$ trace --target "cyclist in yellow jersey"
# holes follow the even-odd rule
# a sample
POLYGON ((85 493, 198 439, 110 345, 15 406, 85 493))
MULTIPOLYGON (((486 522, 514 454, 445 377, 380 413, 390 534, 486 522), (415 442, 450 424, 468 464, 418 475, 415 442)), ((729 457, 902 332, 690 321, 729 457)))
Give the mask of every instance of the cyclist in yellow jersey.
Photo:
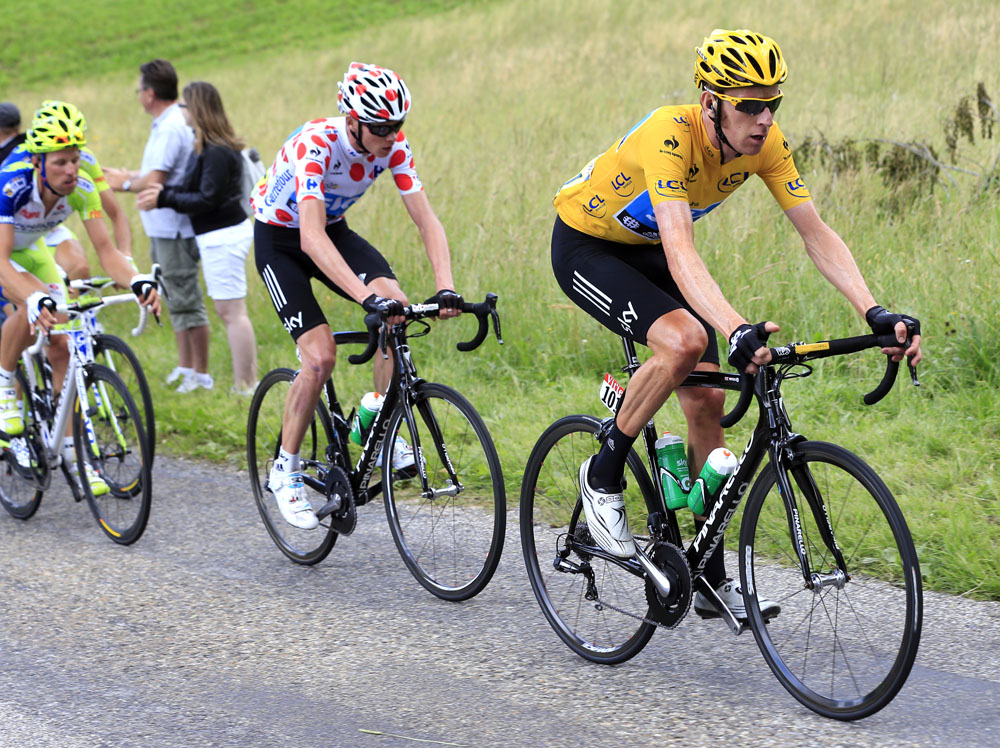
MULTIPOLYGON (((753 175, 761 177, 803 240, 805 249, 821 273, 841 292, 877 333, 895 332, 901 344, 906 337, 905 315, 891 314, 876 303, 844 241, 821 220, 773 116, 781 101, 787 66, 776 42, 752 31, 716 29, 696 49, 695 82, 701 89, 699 104, 655 109, 563 186, 554 200, 558 215, 552 235, 552 264, 561 287, 573 301, 611 330, 650 347, 651 356, 630 379, 625 399, 600 451, 580 467, 581 496, 588 525, 596 541, 610 553, 630 558, 636 551, 625 513, 622 485, 626 456, 640 431, 691 370, 719 370, 715 329, 729 339, 728 363, 751 374, 769 360, 765 337, 780 328, 772 322, 750 323, 726 300, 694 246, 693 223, 714 209, 753 175)), ((724 406, 723 391, 686 387, 676 392, 688 424, 690 474, 698 474, 709 453, 724 442, 720 421, 724 406)), ((746 618, 740 587, 726 576, 722 553, 716 553, 709 561, 704 574, 737 618, 746 618)), ((719 615, 713 604, 699 592, 694 599, 695 611, 705 617, 719 615)), ((919 333, 908 348, 884 349, 898 360, 905 354, 920 360, 919 333)), ((776 603, 760 601, 765 617, 778 611, 776 603)))

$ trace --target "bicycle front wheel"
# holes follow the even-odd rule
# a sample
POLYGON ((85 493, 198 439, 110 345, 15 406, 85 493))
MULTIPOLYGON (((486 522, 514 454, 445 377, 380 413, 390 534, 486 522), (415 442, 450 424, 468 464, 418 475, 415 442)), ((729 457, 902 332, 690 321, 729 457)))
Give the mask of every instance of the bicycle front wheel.
POLYGON ((80 478, 79 483, 94 516, 103 532, 116 543, 127 545, 139 539, 146 528, 151 506, 151 470, 148 445, 137 406, 125 385, 115 373, 103 365, 94 364, 86 366, 85 381, 88 406, 86 414, 81 411, 82 398, 78 397, 73 420, 73 431, 80 478), (88 468, 95 479, 88 475, 88 468))
POLYGON ((34 515, 40 505, 49 477, 48 463, 31 422, 32 412, 28 403, 30 396, 26 379, 19 366, 15 373, 18 400, 25 430, 19 435, 2 444, 2 453, 0 457, 0 503, 9 514, 19 519, 27 519, 34 515))
POLYGON ((414 388, 413 423, 408 425, 401 406, 391 415, 381 456, 382 472, 385 509, 396 546, 411 573, 425 588, 442 599, 457 601, 473 597, 486 587, 495 572, 502 552, 506 521, 505 489, 499 459, 486 425, 470 403, 456 391, 441 384, 421 383, 414 388), (428 482, 425 490, 415 461, 422 461, 428 482), (407 446, 397 442, 397 436, 413 447, 413 457, 408 457, 407 446))
POLYGON ((143 369, 134 351, 119 337, 107 334, 99 334, 94 337, 94 355, 96 362, 106 366, 118 375, 132 396, 138 408, 146 436, 149 442, 150 464, 151 468, 154 459, 156 440, 155 417, 150 389, 143 369))
MULTIPOLYGON (((540 436, 526 464, 520 497, 520 524, 523 555, 531 586, 546 618, 563 642, 581 657, 602 664, 618 664, 635 656, 648 642, 656 628, 650 620, 644 579, 618 564, 588 554, 579 547, 596 545, 588 530, 582 506, 578 473, 583 462, 596 453, 600 445, 596 437, 602 421, 588 415, 573 415, 557 420, 540 436)), ((643 490, 653 490, 644 467, 633 449, 627 460, 625 503, 633 534, 645 534, 640 522, 647 516, 643 490)))
POLYGON ((795 456, 786 473, 793 495, 787 504, 780 494, 773 465, 768 466, 757 479, 747 501, 740 534, 740 570, 750 624, 765 660, 784 687, 805 706, 826 717, 850 721, 869 716, 888 704, 904 684, 917 654, 922 622, 922 586, 917 557, 905 520, 888 488, 865 462, 841 447, 822 442, 804 442, 793 446, 795 456), (809 587, 805 581, 789 528, 800 525, 808 564, 809 587), (760 612, 759 599, 778 601, 780 613, 765 624, 760 612))
MULTIPOLYGON (((337 534, 330 525, 329 519, 324 520, 319 527, 311 530, 300 529, 285 521, 267 484, 271 467, 278 455, 282 440, 282 426, 285 404, 296 372, 285 367, 269 372, 258 385, 250 405, 247 428, 247 449, 248 469, 255 502, 267 532, 278 547, 287 557, 299 564, 310 565, 320 562, 328 555, 336 540, 337 534)), ((316 477, 320 465, 325 465, 326 445, 333 443, 332 427, 324 407, 319 403, 306 430, 300 450, 301 471, 316 477)), ((314 510, 322 506, 324 501, 317 493, 309 491, 309 497, 314 510)))

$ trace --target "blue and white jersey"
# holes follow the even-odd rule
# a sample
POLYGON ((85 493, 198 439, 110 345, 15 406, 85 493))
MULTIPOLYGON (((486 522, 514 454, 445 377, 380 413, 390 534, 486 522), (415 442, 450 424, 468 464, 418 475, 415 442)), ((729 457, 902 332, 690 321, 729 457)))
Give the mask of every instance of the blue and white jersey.
POLYGON ((47 234, 66 220, 73 212, 77 212, 83 221, 102 217, 101 202, 95 185, 85 175, 79 174, 76 188, 67 196, 61 197, 47 213, 38 188, 35 170, 31 163, 22 161, 4 166, 0 171, 0 224, 12 224, 14 229, 14 250, 27 248, 37 239, 47 234))

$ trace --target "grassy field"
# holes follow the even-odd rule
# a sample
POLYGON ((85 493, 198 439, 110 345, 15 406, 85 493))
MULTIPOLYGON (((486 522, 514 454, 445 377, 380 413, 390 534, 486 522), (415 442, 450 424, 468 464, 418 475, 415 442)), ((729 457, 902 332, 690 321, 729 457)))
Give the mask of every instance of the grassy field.
MULTIPOLYGON (((327 41, 295 30, 286 49, 246 57, 228 28, 205 25, 200 38, 215 40, 216 58, 178 47, 174 58, 183 81, 207 79, 218 85, 237 129, 269 159, 292 129, 312 117, 335 114, 335 82, 350 59, 373 60, 401 71, 414 95, 414 109, 406 128, 428 194, 449 233, 458 288, 468 299, 499 292, 506 345, 489 342, 472 355, 455 352, 454 343, 472 334, 468 322, 444 323, 412 347, 423 376, 456 386, 481 410, 495 437, 508 481, 508 499, 516 502, 521 469, 537 435, 554 417, 571 412, 604 413, 596 395, 603 373, 619 368, 619 342, 566 300, 553 280, 548 258, 552 196, 559 185, 651 109, 662 104, 694 101, 692 47, 715 26, 749 26, 779 39, 791 68, 779 121, 793 146, 808 137, 927 141, 943 154, 944 124, 979 81, 998 94, 1000 6, 992 2, 892 1, 797 4, 761 2, 735 16, 729 3, 709 0, 693 11, 641 0, 620 8, 593 0, 472 3, 432 16, 396 19, 327 41)), ((975 200, 976 177, 955 173, 956 184, 915 195, 900 209, 873 170, 835 171, 816 163, 804 172, 821 214, 847 241, 880 304, 920 316, 925 332, 921 389, 901 385, 883 402, 869 409, 859 399, 881 376, 882 359, 875 353, 818 365, 814 375, 784 388, 797 431, 852 448, 878 470, 901 503, 917 543, 927 587, 1000 600, 1000 396, 1000 374, 990 342, 1000 335, 1000 221, 995 190, 975 200)), ((808 260, 797 237, 761 183, 754 181, 696 228, 697 243, 725 294, 748 319, 772 319, 783 325, 774 342, 860 334, 868 329, 808 260)), ((178 397, 159 384, 176 361, 168 327, 135 342, 152 377, 164 451, 242 464, 246 401, 228 398, 229 363, 221 327, 213 318, 212 365, 218 391, 178 397)), ((55 79, 6 94, 29 112, 42 97, 66 97, 87 113, 94 148, 105 164, 137 166, 150 125, 133 96, 137 64, 152 55, 139 54, 89 81, 55 79)), ((351 225, 384 251, 414 300, 432 294, 431 275, 416 232, 387 179, 351 212, 351 225)), ((260 344, 261 370, 294 363, 294 350, 255 274, 249 301, 260 344)), ((978 134, 974 143, 962 143, 960 167, 988 170, 999 144, 978 134)), ((335 329, 353 328, 361 321, 357 309, 319 290, 335 329)), ((336 376, 353 403, 368 386, 368 374, 342 363, 336 376)), ((683 421, 672 399, 657 423, 683 433, 683 421)), ((284 33, 272 19, 256 16, 261 39, 284 33)), ((732 430, 731 446, 743 444, 747 424, 732 430)))

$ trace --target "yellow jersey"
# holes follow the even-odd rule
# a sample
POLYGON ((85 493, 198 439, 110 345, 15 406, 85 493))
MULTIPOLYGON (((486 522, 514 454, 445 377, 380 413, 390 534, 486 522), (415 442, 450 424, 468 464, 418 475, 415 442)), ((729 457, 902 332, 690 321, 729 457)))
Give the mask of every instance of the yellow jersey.
POLYGON ((761 151, 755 156, 742 155, 723 165, 717 148, 712 145, 702 121, 700 104, 681 106, 665 106, 652 111, 606 151, 588 163, 580 173, 563 184, 553 201, 559 216, 568 225, 586 234, 626 244, 656 243, 661 240, 653 207, 664 200, 683 200, 688 202, 694 220, 701 218, 719 205, 754 174, 761 177, 784 211, 812 198, 797 171, 788 145, 776 122, 772 125, 761 151))

